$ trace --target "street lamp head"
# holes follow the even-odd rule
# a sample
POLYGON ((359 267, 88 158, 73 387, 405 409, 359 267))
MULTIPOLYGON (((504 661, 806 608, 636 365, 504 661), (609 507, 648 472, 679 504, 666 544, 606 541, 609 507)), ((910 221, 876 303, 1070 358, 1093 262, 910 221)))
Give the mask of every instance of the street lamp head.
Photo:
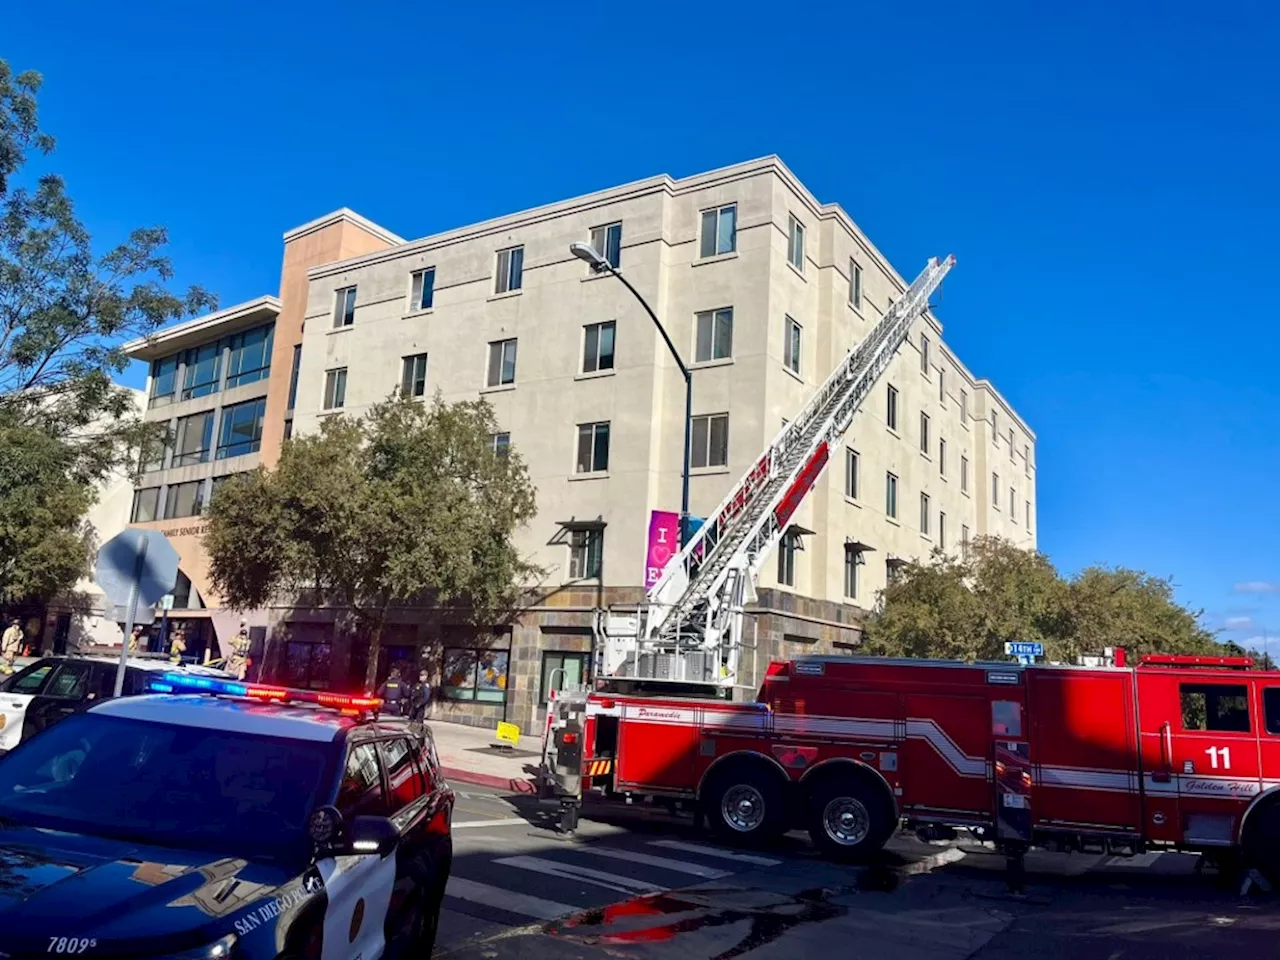
POLYGON ((570 252, 576 257, 589 263, 595 271, 599 272, 608 268, 608 261, 589 244, 580 242, 575 242, 570 245, 570 252))

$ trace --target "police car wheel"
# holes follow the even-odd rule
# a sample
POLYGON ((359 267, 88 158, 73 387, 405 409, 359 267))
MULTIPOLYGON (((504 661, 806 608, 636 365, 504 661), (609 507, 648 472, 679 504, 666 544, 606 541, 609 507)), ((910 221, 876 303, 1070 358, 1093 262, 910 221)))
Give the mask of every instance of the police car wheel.
POLYGON ((713 773, 714 778, 703 793, 704 810, 713 831, 726 841, 747 844, 762 842, 775 838, 784 830, 784 796, 778 777, 766 770, 741 765, 713 773))
POLYGON ((892 811, 878 791, 856 777, 830 777, 815 785, 809 796, 808 831, 814 844, 828 858, 840 860, 860 859, 880 849, 892 832, 892 811))
POLYGON ((406 958, 429 957, 434 947, 437 935, 443 890, 431 892, 419 906, 413 920, 406 958))

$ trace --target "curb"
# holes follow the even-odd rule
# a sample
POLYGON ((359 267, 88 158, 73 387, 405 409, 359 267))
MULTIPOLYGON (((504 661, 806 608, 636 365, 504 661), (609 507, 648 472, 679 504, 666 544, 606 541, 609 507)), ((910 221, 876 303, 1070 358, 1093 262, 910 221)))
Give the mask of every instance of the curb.
POLYGON ((532 794, 536 793, 536 787, 532 781, 522 778, 508 778, 441 765, 441 771, 447 780, 521 793, 532 794))

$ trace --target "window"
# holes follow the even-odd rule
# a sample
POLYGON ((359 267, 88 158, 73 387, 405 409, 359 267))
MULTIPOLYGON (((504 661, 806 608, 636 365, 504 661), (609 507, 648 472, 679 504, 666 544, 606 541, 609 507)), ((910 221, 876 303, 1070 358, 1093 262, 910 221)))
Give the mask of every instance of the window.
POLYGON ((1013 701, 992 701, 992 732, 994 736, 1015 737, 1022 737, 1022 729, 1021 703, 1013 701))
POLYGON ((789 220, 788 260, 796 269, 803 273, 805 257, 804 243, 805 235, 805 228, 794 215, 790 215, 789 220))
POLYGON ((801 327, 795 320, 788 316, 785 323, 784 362, 785 366, 795 374, 800 374, 801 360, 800 356, 801 350, 801 327))
MULTIPOLYGON (((331 671, 331 645, 327 643, 290 641, 285 643, 285 682, 287 686, 306 689, 328 689, 330 685, 331 671)), ((364 674, 360 673, 362 683, 364 674)))
POLYGON ((616 324, 614 320, 600 323, 590 324, 585 326, 582 372, 588 373, 614 369, 615 337, 616 324))
POLYGON ((945 512, 939 510, 938 519, 937 541, 940 548, 945 548, 946 516, 945 512))
POLYGON ((946 478, 946 459, 947 447, 946 440, 940 437, 938 443, 939 475, 946 478))
POLYGON ((283 439, 287 441, 291 439, 293 434, 293 420, 291 416, 285 420, 284 425, 283 439))
POLYGON ((213 453, 214 410, 177 419, 173 466, 188 466, 207 462, 213 453))
POLYGON ((179 356, 175 355, 152 362, 151 385, 149 408, 165 406, 175 401, 176 381, 179 356))
POLYGON ((457 700, 501 703, 505 700, 508 680, 509 650, 484 648, 447 648, 443 650, 442 693, 446 699, 457 700))
POLYGON ((580 474, 585 473, 603 472, 608 470, 609 458, 610 422, 597 422, 578 425, 577 455, 576 472, 580 474))
POLYGON ((887 398, 886 421, 888 428, 896 431, 898 424, 898 392, 896 388, 892 386, 888 386, 887 391, 887 398))
POLYGON ((701 236, 700 257, 707 257, 729 253, 736 251, 736 205, 732 204, 702 211, 701 218, 701 236))
POLYGON ((857 451, 850 449, 846 449, 846 469, 845 496, 856 500, 858 496, 859 482, 859 455, 857 451))
POLYGON ((1270 687, 1263 690, 1263 695, 1266 729, 1269 734, 1280 734, 1280 687, 1270 687))
POLYGON ((923 535, 928 536, 930 531, 930 498, 926 493, 921 493, 920 498, 920 531, 923 535))
POLYGON ((969 462, 967 457, 962 456, 960 463, 961 468, 960 479, 962 493, 967 493, 969 486, 969 462))
POLYGON ((334 328, 347 327, 353 325, 357 291, 356 285, 339 289, 335 293, 334 328))
POLYGON ((927 455, 929 453, 930 445, 929 431, 930 419, 926 413, 921 412, 920 417, 920 448, 921 452, 927 455))
POLYGON ((961 542, 962 558, 967 559, 969 555, 969 551, 970 535, 968 525, 962 525, 961 536, 961 542))
POLYGON ((858 595, 859 567, 865 563, 863 552, 852 544, 846 544, 844 550, 844 594, 846 598, 856 599, 858 595))
POLYGON ((929 339, 925 336, 921 334, 920 341, 920 360, 921 372, 927 377, 929 373, 930 344, 929 339))
POLYGON ((940 404, 945 405, 945 369, 939 366, 938 371, 938 380, 939 386, 938 397, 940 404))
POLYGON ((1183 731, 1204 731, 1249 733, 1251 729, 1248 705, 1248 687, 1243 684, 1201 683, 1182 683, 1180 689, 1183 731))
POLYGON ((961 404, 960 417, 962 424, 967 424, 968 418, 968 396, 967 392, 962 390, 960 393, 961 404))
POLYGON ((214 343, 187 351, 185 358, 185 368, 182 398, 184 400, 210 395, 218 391, 219 387, 222 347, 222 343, 214 343))
POLYGON ((778 553, 777 579, 780 585, 795 586, 795 556, 799 543, 799 535, 789 530, 783 536, 779 544, 778 553))
POLYGON ((590 654, 581 652, 543 651, 539 704, 545 706, 549 701, 550 691, 554 690, 558 692, 582 687, 587 683, 590 654))
POLYGON ((998 412, 992 409, 991 416, 992 438, 994 444, 998 447, 999 437, 998 412))
POLYGON ((510 442, 510 432, 500 432, 492 435, 492 447, 494 456, 505 457, 509 454, 510 442))
POLYGON ((219 444, 216 457, 222 459, 256 452, 260 449, 266 397, 228 407, 223 410, 219 444))
POLYGON ((1029 445, 1025 443, 1022 455, 1024 462, 1024 474, 1029 475, 1029 445))
POLYGON ((616 269, 620 267, 620 256, 622 229, 621 222, 603 226, 591 229, 590 245, 596 252, 600 253, 609 264, 616 269))
POLYGON ((1009 489, 1009 508, 1010 518, 1016 526, 1016 492, 1015 488, 1011 486, 1009 489))
POLYGON ((165 468, 165 458, 170 449, 170 443, 167 432, 164 436, 144 442, 140 448, 139 468, 142 473, 154 472, 165 468))
POLYGON ((301 345, 294 345, 291 367, 290 380, 287 409, 291 411, 295 408, 298 382, 300 367, 301 349, 301 345))
POLYGON ((338 795, 336 805, 346 822, 350 823, 354 817, 363 815, 386 816, 391 813, 384 793, 381 773, 375 743, 364 743, 352 747, 348 757, 338 795))
POLYGON ((398 738, 381 742, 382 757, 391 794, 391 809, 393 814, 404 809, 426 794, 426 786, 421 772, 416 763, 408 741, 402 738, 398 738))
POLYGON ((518 246, 498 251, 495 286, 495 293, 499 294, 522 289, 523 255, 523 246, 518 246))
POLYGON ((601 575, 603 532, 602 528, 579 528, 571 531, 569 541, 570 556, 569 565, 569 575, 571 579, 597 578, 601 575))
POLYGON ((267 325, 232 336, 229 341, 230 351, 226 389, 230 389, 259 381, 269 376, 274 330, 274 325, 267 325))
POLYGON ((48 687, 44 692, 44 696, 56 698, 79 700, 85 695, 91 665, 84 663, 64 662, 59 667, 48 687))
POLYGON ((410 310, 417 311, 430 309, 433 305, 435 272, 435 267, 412 272, 411 277, 410 310))
POLYGON ((487 385, 491 387, 513 384, 515 379, 517 350, 517 342, 515 338, 501 341, 491 342, 489 346, 487 385))
POLYGON ((690 464, 690 468, 719 467, 727 466, 728 425, 730 417, 726 414, 721 414, 697 416, 692 418, 690 464))
POLYGON ((862 302, 862 269, 860 265, 854 261, 850 259, 850 266, 849 303, 856 309, 860 309, 862 302))
POLYGON ((323 401, 323 410, 336 410, 344 407, 348 370, 344 367, 326 371, 323 401))
POLYGON ((995 509, 999 510, 999 475, 996 473, 992 473, 992 505, 995 509))
POLYGON ((1013 428, 1010 428, 1008 435, 1008 441, 1009 457, 1011 462, 1014 462, 1015 454, 1015 439, 1014 441, 1015 432, 1013 428))
POLYGON ((188 576, 179 569, 175 582, 175 586, 172 592, 174 597, 173 604, 173 609, 203 609, 203 604, 198 591, 193 586, 188 576))
POLYGON ((157 519, 158 514, 160 487, 152 487, 135 491, 131 513, 131 522, 147 522, 157 519))
POLYGON ((169 485, 165 501, 164 518, 169 519, 196 516, 202 512, 204 504, 203 499, 203 480, 169 485))
POLYGON ((1029 531, 1031 527, 1031 503, 1028 499, 1025 503, 1025 525, 1029 531))
POLYGON ((886 501, 885 510, 888 517, 893 518, 897 518, 897 509, 898 477, 892 473, 886 473, 886 501))
POLYGON ((428 355, 424 353, 403 357, 401 392, 402 396, 418 398, 425 395, 428 355))
POLYGON ((703 362, 730 358, 732 354, 733 332, 733 310, 731 307, 696 313, 696 335, 695 362, 703 362))

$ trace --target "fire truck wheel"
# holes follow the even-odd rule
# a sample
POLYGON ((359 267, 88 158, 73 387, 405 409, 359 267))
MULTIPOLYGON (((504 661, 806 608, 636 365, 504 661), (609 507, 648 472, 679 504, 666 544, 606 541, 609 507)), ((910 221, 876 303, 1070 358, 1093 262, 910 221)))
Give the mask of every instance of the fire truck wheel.
POLYGON ((1280 800, 1273 800, 1250 817, 1247 855, 1272 884, 1280 884, 1280 800))
POLYGON ((809 797, 809 815, 808 830, 815 845, 829 858, 840 860, 855 860, 866 856, 880 849, 890 836, 894 826, 891 806, 880 790, 857 776, 826 777, 814 786, 809 797))
POLYGON ((784 793, 778 776, 766 769, 748 764, 735 764, 715 773, 703 792, 704 809, 712 830, 726 841, 747 844, 759 843, 774 838, 783 832, 785 821, 785 806, 784 793))

